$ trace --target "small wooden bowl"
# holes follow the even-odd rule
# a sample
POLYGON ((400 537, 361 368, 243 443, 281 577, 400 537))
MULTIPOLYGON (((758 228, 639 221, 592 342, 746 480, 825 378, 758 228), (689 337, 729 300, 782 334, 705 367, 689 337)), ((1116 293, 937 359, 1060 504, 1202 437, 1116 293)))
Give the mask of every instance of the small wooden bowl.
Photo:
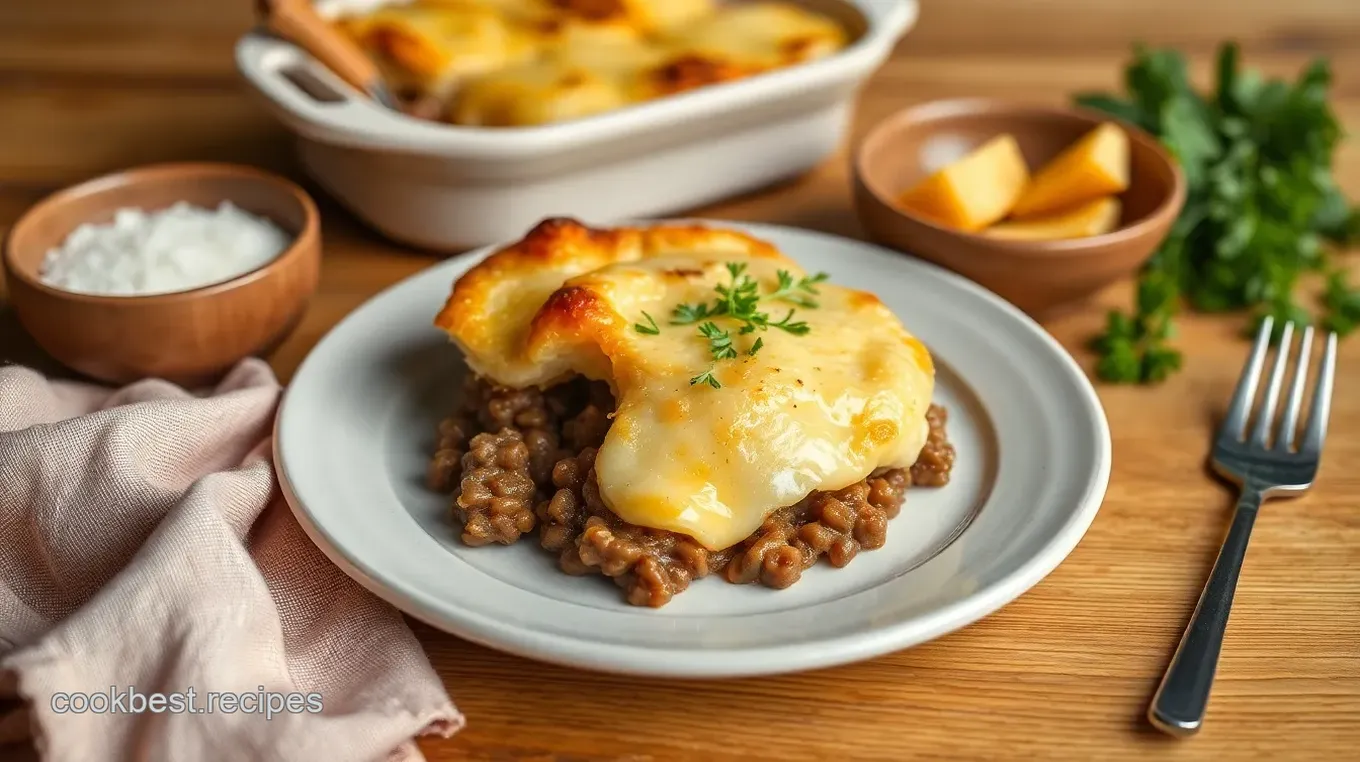
POLYGON ((299 320, 318 281, 321 250, 318 213, 311 197, 290 181, 252 168, 217 164, 169 164, 116 173, 59 192, 34 205, 11 229, 4 245, 3 260, 10 300, 22 325, 45 351, 70 368, 106 382, 125 383, 146 377, 157 377, 188 386, 210 383, 244 357, 269 351, 290 332, 299 320), (224 200, 273 222, 295 237, 288 248, 268 264, 231 280, 182 292, 144 296, 108 296, 74 293, 54 288, 39 281, 44 256, 81 224, 110 222, 118 208, 164 209, 180 201, 212 209, 224 200))
POLYGON ((1080 137, 1110 117, 1083 109, 1012 103, 983 99, 935 101, 901 111, 876 126, 860 144, 853 161, 855 205, 867 233, 878 242, 953 270, 991 290, 1037 318, 1047 316, 1084 299, 1109 284, 1137 271, 1165 239, 1185 200, 1186 186, 1180 169, 1152 135, 1123 123, 1130 139, 1131 186, 1120 196, 1123 208, 1120 226, 1110 233, 1091 237, 1046 241, 1000 240, 945 227, 901 209, 895 199, 939 167, 931 155, 949 150, 950 155, 966 151, 1002 133, 1012 133, 1033 172, 1080 137))

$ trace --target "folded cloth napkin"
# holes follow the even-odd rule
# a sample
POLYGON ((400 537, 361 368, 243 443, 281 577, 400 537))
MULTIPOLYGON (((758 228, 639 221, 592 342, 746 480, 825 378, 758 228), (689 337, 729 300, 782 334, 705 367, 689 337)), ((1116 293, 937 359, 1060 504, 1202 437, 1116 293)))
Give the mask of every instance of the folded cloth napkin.
POLYGON ((116 391, 50 380, 22 367, 0 367, 0 699, 18 697, 9 715, 0 718, 0 743, 30 731, 43 759, 53 762, 150 760, 298 760, 334 762, 422 758, 412 738, 424 734, 452 735, 464 724, 401 615, 345 576, 309 541, 279 495, 270 458, 270 432, 281 389, 267 365, 247 359, 206 396, 196 396, 163 381, 147 380, 116 391))

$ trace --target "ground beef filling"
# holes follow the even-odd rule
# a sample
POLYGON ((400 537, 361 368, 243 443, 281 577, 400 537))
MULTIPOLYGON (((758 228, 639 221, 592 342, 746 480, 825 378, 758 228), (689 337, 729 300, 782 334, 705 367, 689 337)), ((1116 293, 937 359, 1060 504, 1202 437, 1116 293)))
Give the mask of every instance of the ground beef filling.
POLYGON ((860 551, 881 548, 886 540, 887 522, 899 513, 908 485, 937 487, 947 484, 956 452, 946 437, 947 411, 933 404, 926 416, 931 430, 922 453, 910 470, 885 469, 841 490, 813 493, 797 504, 773 512, 756 532, 733 548, 712 552, 685 535, 627 524, 606 507, 600 497, 594 471, 595 454, 608 429, 614 402, 606 384, 578 380, 546 391, 500 388, 470 377, 460 410, 440 424, 438 445, 429 467, 428 482, 433 489, 454 493, 453 516, 463 526, 462 539, 467 545, 512 544, 537 527, 540 545, 558 556, 560 568, 572 575, 600 574, 613 579, 633 605, 660 607, 700 577, 718 573, 732 583, 759 583, 772 588, 787 588, 822 557, 837 568, 847 565, 860 551))
POLYGON ((937 405, 931 405, 927 412, 927 420, 929 427, 928 439, 916 461, 910 468, 910 483, 915 486, 940 487, 948 484, 955 457, 955 449, 947 439, 947 409, 937 405))

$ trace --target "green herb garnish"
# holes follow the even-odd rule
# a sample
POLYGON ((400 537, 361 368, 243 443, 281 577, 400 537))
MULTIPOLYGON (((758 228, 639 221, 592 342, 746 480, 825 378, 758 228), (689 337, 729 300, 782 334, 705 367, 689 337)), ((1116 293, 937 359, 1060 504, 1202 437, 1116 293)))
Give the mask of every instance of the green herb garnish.
POLYGON ((804 335, 810 332, 810 328, 806 323, 801 321, 795 322, 791 320, 795 311, 791 309, 787 315, 779 322, 768 324, 774 327, 778 328, 795 335, 804 335))
POLYGON ((690 379, 690 386, 706 384, 715 389, 721 388, 721 385, 713 375, 713 368, 710 369, 701 374, 690 379))
POLYGON ((672 314, 671 325, 684 325, 696 323, 711 317, 708 311, 708 304, 691 305, 687 304, 681 304, 676 307, 672 314))
POLYGON ((660 335, 660 329, 653 318, 647 312, 643 311, 642 314, 648 324, 635 323, 634 327, 637 332, 646 335, 660 335))
MULTIPOLYGON (((1163 245, 1141 272, 1133 314, 1111 312, 1104 333, 1093 343, 1100 356, 1096 373, 1104 380, 1121 383, 1155 383, 1181 367, 1181 354, 1170 345, 1173 318, 1182 303, 1204 312, 1251 310, 1256 326, 1267 314, 1276 317, 1277 335, 1284 321, 1311 322, 1311 315, 1293 299, 1300 275, 1329 269, 1323 240, 1343 245, 1360 241, 1360 210, 1351 207, 1335 184, 1330 166, 1342 131, 1325 97, 1332 78, 1326 60, 1314 61, 1294 83, 1268 79, 1239 65, 1239 48, 1230 42, 1219 49, 1216 92, 1206 98, 1191 88, 1183 55, 1173 50, 1138 48, 1125 74, 1127 98, 1107 94, 1079 95, 1076 103, 1136 124, 1156 135, 1180 163, 1188 184, 1186 205, 1163 245)), ((1332 273, 1322 303, 1325 324, 1341 333, 1360 324, 1360 291, 1347 285, 1343 274, 1332 273)))
POLYGON ((729 332, 720 328, 714 322, 705 322, 699 326, 699 334, 708 340, 710 351, 715 361, 719 360, 737 358, 737 352, 732 343, 732 338, 729 332))
MULTIPOLYGON (((781 320, 773 322, 768 313, 757 308, 762 301, 779 301, 810 309, 819 308, 817 285, 829 278, 824 272, 796 279, 788 271, 778 270, 776 289, 769 294, 761 295, 756 281, 746 273, 746 263, 726 263, 730 281, 714 287, 718 295, 711 303, 679 304, 674 308, 669 323, 675 326, 698 324, 698 333, 707 343, 715 366, 690 380, 691 385, 706 384, 714 388, 722 388, 713 374, 717 362, 738 357, 731 331, 715 323, 714 318, 733 320, 740 324, 737 330, 739 336, 775 328, 800 337, 810 332, 810 327, 805 321, 793 321, 796 309, 791 308, 781 320)), ((657 335, 660 331, 650 316, 644 312, 648 325, 638 323, 633 327, 640 333, 657 335)), ((757 337, 745 354, 753 357, 764 345, 763 338, 757 337)))
POLYGON ((792 276, 786 271, 781 270, 777 272, 778 285, 776 291, 764 297, 766 299, 784 301, 808 308, 816 308, 820 305, 808 295, 815 296, 820 295, 815 285, 829 278, 825 273, 818 273, 812 276, 802 278, 795 282, 792 276))
POLYGON ((1323 297, 1323 303, 1328 313, 1322 324, 1326 330, 1334 331, 1341 336, 1346 336, 1360 326, 1360 289, 1352 287, 1347 283, 1344 271, 1335 271, 1328 276, 1326 287, 1323 297))

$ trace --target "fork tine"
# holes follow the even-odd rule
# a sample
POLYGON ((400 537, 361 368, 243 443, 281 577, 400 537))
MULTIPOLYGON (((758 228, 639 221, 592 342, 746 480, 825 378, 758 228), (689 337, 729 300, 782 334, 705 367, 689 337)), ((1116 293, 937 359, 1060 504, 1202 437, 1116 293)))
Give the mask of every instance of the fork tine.
POLYGON ((1255 345, 1240 376, 1225 419, 1220 427, 1220 436, 1230 436, 1238 441, 1242 438, 1252 407, 1260 374, 1273 328, 1273 318, 1267 315, 1262 323, 1256 339, 1255 345))
POLYGON ((1317 384, 1310 409, 1308 423, 1299 450, 1311 454, 1319 454, 1326 435, 1334 379, 1337 345, 1337 335, 1329 332, 1322 361, 1318 373, 1317 384))
POLYGON ((1302 405, 1305 385, 1307 380, 1313 335, 1313 327, 1309 325, 1304 329, 1296 367, 1288 398, 1276 438, 1276 449, 1291 450, 1297 438, 1297 428, 1302 405))
POLYGON ((1252 428, 1250 444, 1265 448, 1274 419, 1284 375, 1292 346, 1293 322, 1285 322, 1278 345, 1277 354, 1264 396, 1263 406, 1252 428))

